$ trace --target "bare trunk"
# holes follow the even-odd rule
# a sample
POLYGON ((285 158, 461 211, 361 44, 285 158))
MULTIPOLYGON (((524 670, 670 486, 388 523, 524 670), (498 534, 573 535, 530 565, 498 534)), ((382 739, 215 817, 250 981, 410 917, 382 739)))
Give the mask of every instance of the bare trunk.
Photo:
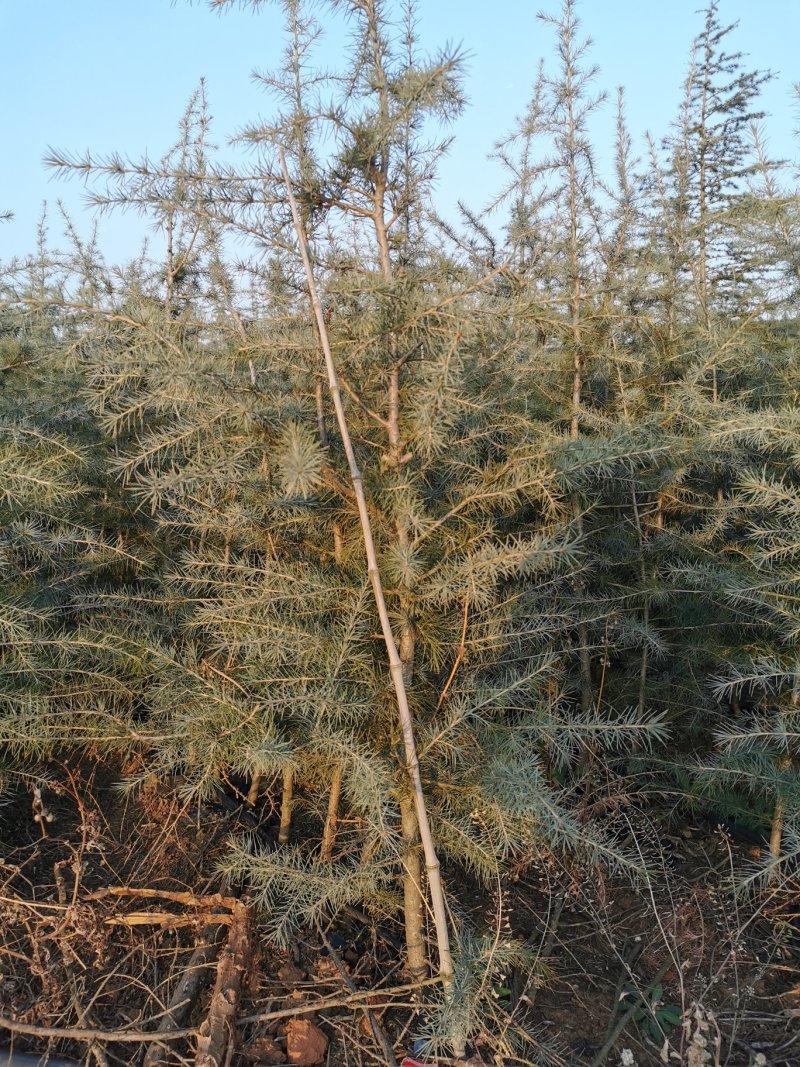
POLYGON ((174 220, 173 213, 171 210, 167 215, 166 234, 167 243, 166 254, 166 308, 169 315, 172 314, 174 302, 174 291, 175 271, 173 242, 174 232, 174 220))
MULTIPOLYGON (((785 810, 785 798, 779 795, 774 806, 770 834, 770 856, 774 865, 778 864, 781 858, 785 810)), ((774 880, 777 873, 777 867, 773 866, 769 873, 770 880, 774 880)))
MULTIPOLYGON (((636 490, 632 489, 632 501, 634 517, 636 526, 639 552, 639 577, 644 589, 647 579, 644 556, 645 535, 637 501, 636 490)), ((642 650, 639 677, 638 707, 639 715, 643 715, 645 709, 648 659, 648 647, 645 641, 642 650)), ((650 615, 649 603, 645 602, 643 609, 643 622, 645 627, 649 627, 650 615)))
POLYGON ((282 845, 287 843, 289 839, 291 824, 294 777, 294 770, 288 767, 283 773, 283 780, 278 843, 282 845))
MULTIPOLYGON (((405 934, 407 950, 407 971, 414 980, 427 976, 427 946, 424 934, 424 904, 423 873, 419 847, 419 831, 418 822, 410 801, 406 799, 401 802, 401 829, 405 846, 403 886, 405 934)), ((402 450, 400 430, 400 368, 397 357, 395 336, 391 334, 388 340, 389 378, 387 431, 392 462, 398 463, 402 450)), ((411 590, 403 586, 399 596, 403 626, 399 642, 399 653, 405 685, 410 685, 414 675, 415 637, 411 605, 411 590)), ((388 237, 384 223, 382 186, 376 190, 375 230, 381 255, 381 264, 385 281, 391 281, 392 273, 388 237)), ((396 519, 395 530, 398 545, 405 550, 408 546, 408 517, 400 513, 396 519)))
POLYGON ((344 549, 343 538, 340 524, 334 521, 333 526, 334 554, 335 562, 341 567, 344 557, 344 549))
MULTIPOLYGON (((648 648, 645 643, 642 650, 639 677, 638 707, 639 715, 643 716, 645 708, 647 687, 648 655, 648 648)), ((645 605, 643 616, 644 625, 648 627, 649 621, 649 606, 645 605)))
POLYGON ((256 772, 252 778, 251 785, 247 795, 246 805, 251 808, 254 807, 258 799, 260 789, 263 779, 263 774, 260 772, 256 772))
POLYGON ((594 695, 591 668, 591 657, 589 647, 589 636, 587 626, 581 622, 578 626, 580 685, 581 707, 583 712, 587 713, 592 709, 594 702, 594 695))
MULTIPOLYGON (((580 415, 582 392, 583 360, 580 351, 576 348, 573 361, 573 379, 572 383, 570 437, 577 440, 580 435, 580 415)), ((576 306, 573 310, 573 336, 576 346, 580 345, 580 332, 577 320, 579 314, 579 310, 576 306)))
POLYGON ((323 380, 320 378, 317 382, 315 396, 319 440, 322 448, 327 448, 329 444, 329 440, 325 421, 323 392, 324 386, 323 380))
POLYGON ((658 531, 663 531, 665 524, 664 516, 665 506, 665 499, 664 494, 659 493, 656 502, 656 508, 653 520, 653 528, 658 531))
MULTIPOLYGON (((577 627, 581 709, 585 715, 590 712, 594 704, 591 657, 589 642, 589 631, 587 625, 582 621, 578 621, 577 627)), ((580 501, 576 493, 572 498, 572 509, 578 535, 582 538, 584 530, 580 501)), ((582 580, 577 577, 574 581, 575 593, 580 594, 584 589, 582 580)))
POLYGON ((339 807, 342 782, 342 768, 338 765, 334 770, 332 776, 326 818, 320 852, 320 858, 325 862, 331 862, 337 833, 339 807))
MULTIPOLYGON (((770 855, 774 865, 779 864, 781 857, 786 801, 785 796, 779 792, 773 811, 770 838, 770 855)), ((797 677, 791 698, 792 707, 797 708, 800 704, 800 677, 797 677)), ((778 762, 779 770, 784 771, 791 767, 792 760, 790 755, 784 755, 778 762)), ((770 872, 770 881, 777 876, 777 867, 773 866, 770 872)))
POLYGON ((424 932, 424 915, 422 891, 422 863, 417 820, 412 799, 404 796, 400 801, 401 823, 404 845, 403 863, 404 867, 403 888, 405 935, 407 956, 406 970, 410 978, 415 981, 426 977, 428 972, 426 947, 424 932))
MULTIPOLYGON (((569 153, 570 262, 572 278, 572 290, 570 304, 570 312, 573 348, 573 368, 570 433, 571 439, 576 440, 580 437, 580 427, 584 366, 584 346, 581 328, 581 306, 583 302, 580 251, 578 205, 579 199, 576 154, 577 135, 573 110, 572 82, 567 100, 569 121, 568 133, 570 146, 569 153)), ((579 622, 577 628, 579 648, 580 693, 582 710, 586 715, 591 711, 594 701, 588 628, 585 623, 579 622)), ((583 527, 581 503, 577 493, 572 496, 572 510, 579 536, 583 536, 583 527)), ((579 579, 574 585, 579 594, 583 587, 579 579)))

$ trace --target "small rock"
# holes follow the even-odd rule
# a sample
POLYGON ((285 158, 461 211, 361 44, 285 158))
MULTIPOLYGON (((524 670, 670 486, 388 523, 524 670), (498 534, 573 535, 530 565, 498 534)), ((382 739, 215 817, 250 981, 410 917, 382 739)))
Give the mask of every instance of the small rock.
POLYGON ((323 1061, 328 1047, 328 1038, 315 1024, 307 1019, 294 1018, 289 1021, 286 1031, 286 1043, 287 1055, 289 1062, 300 1067, 313 1067, 323 1061))

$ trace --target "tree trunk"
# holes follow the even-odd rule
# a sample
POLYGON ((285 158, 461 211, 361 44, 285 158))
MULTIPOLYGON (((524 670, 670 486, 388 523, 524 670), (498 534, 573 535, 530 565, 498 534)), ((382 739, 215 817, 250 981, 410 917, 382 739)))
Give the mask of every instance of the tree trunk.
POLYGON ((782 852, 782 844, 785 810, 785 798, 779 794, 774 806, 770 834, 770 856, 773 863, 769 873, 770 882, 775 879, 777 872, 777 865, 780 861, 782 852))
POLYGON ((248 792, 246 802, 248 807, 253 808, 257 802, 261 785, 263 780, 263 774, 260 772, 255 772, 252 778, 250 788, 248 792))
POLYGON ((338 765, 334 770, 332 776, 326 818, 320 852, 320 858, 325 862, 331 862, 336 838, 342 781, 342 768, 338 765))
POLYGON ((424 931, 424 917, 422 887, 422 863, 417 820, 412 799, 405 796, 400 800, 401 826, 405 850, 403 858, 404 869, 403 886, 405 936, 407 957, 406 962, 406 970, 410 978, 415 981, 426 977, 428 972, 426 947, 424 931))
POLYGON ((283 771, 283 780, 278 843, 282 845, 287 843, 289 839, 291 824, 293 794, 294 772, 290 767, 283 771))

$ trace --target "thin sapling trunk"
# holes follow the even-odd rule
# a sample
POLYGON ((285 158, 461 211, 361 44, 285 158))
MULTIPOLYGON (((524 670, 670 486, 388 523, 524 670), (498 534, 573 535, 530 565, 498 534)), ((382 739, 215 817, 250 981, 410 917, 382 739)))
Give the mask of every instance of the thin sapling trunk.
POLYGON ((281 800, 280 819, 278 842, 281 845, 288 843, 291 828, 294 776, 294 772, 292 768, 286 768, 283 773, 282 796, 281 800))
POLYGON ((342 767, 337 765, 332 774, 327 811, 320 852, 320 858, 325 862, 331 862, 336 839, 342 782, 342 767))

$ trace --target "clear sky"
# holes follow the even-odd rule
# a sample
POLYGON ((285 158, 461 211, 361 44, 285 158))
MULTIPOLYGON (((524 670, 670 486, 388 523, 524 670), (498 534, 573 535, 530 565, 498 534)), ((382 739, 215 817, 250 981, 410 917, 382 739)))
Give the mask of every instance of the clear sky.
MULTIPOLYGON (((237 8, 213 14, 203 2, 159 0, 0 0, 0 38, 4 44, 0 75, 0 146, 0 210, 14 210, 15 220, 0 225, 0 260, 31 251, 42 201, 63 198, 82 230, 89 222, 81 212, 81 184, 54 180, 41 163, 48 144, 64 150, 160 155, 173 143, 178 118, 200 78, 205 77, 218 145, 268 109, 268 99, 250 74, 276 65, 281 47, 281 19, 277 5, 263 7, 258 14, 237 8)), ((499 183, 496 168, 484 158, 525 107, 540 56, 551 56, 552 32, 536 20, 537 10, 557 11, 561 0, 418 0, 422 43, 433 49, 446 42, 460 43, 469 56, 467 87, 471 105, 454 130, 457 140, 441 172, 440 195, 451 202, 459 197, 480 208, 499 183)), ((627 87, 630 130, 637 139, 649 128, 660 139, 675 116, 692 38, 700 30, 702 0, 582 0, 577 9, 585 31, 593 40, 592 59, 601 66, 600 84, 613 94, 618 84, 627 87)), ((778 76, 763 94, 773 154, 797 158, 800 147, 791 134, 800 121, 790 87, 800 79, 800 0, 722 0, 719 13, 724 23, 740 21, 729 45, 748 54, 748 67, 772 68, 778 76)), ((102 222, 103 243, 113 260, 126 259, 137 252, 142 220, 124 216, 102 222)), ((599 155, 612 144, 613 115, 611 107, 597 125, 599 155)), ((329 65, 336 64, 341 36, 320 53, 329 65)), ((50 232, 56 238, 59 224, 54 216, 50 232)))

